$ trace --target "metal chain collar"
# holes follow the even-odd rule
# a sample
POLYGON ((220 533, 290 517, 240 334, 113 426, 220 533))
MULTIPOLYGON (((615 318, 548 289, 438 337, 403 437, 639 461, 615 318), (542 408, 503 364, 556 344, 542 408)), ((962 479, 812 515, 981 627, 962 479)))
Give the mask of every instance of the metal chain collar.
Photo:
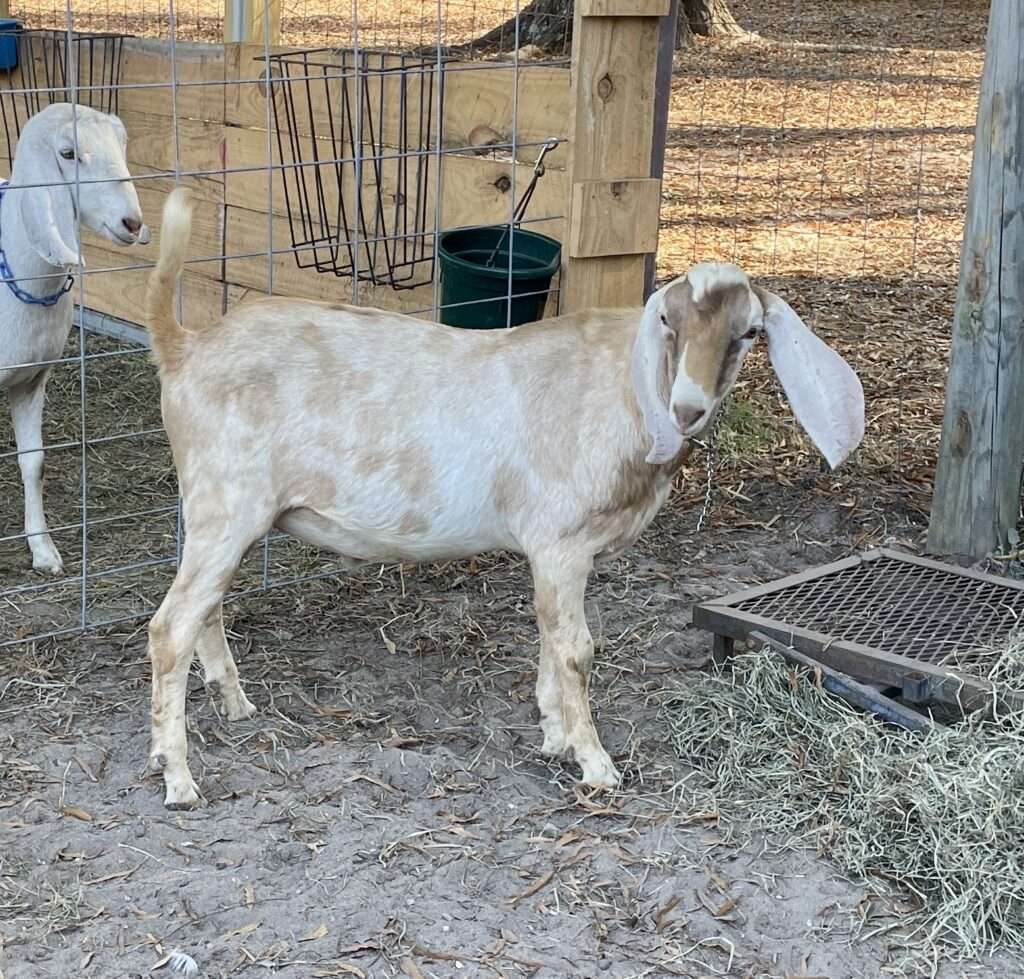
POLYGON ((720 405, 713 422, 710 433, 706 440, 693 440, 706 450, 706 479, 704 501, 696 525, 696 531, 700 532, 703 528, 712 503, 714 477, 717 458, 717 444, 724 418, 727 400, 720 405))

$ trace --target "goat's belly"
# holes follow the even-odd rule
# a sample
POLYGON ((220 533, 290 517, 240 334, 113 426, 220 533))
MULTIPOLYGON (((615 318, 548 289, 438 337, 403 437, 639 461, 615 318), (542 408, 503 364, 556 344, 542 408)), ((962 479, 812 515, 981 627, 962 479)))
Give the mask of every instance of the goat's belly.
POLYGON ((417 563, 459 559, 495 549, 515 549, 514 543, 501 535, 479 531, 467 533, 453 533, 429 525, 425 518, 412 513, 390 526, 360 526, 357 521, 340 518, 328 512, 304 508, 285 511, 275 522, 276 527, 306 543, 331 551, 356 564, 371 562, 406 562, 417 563))

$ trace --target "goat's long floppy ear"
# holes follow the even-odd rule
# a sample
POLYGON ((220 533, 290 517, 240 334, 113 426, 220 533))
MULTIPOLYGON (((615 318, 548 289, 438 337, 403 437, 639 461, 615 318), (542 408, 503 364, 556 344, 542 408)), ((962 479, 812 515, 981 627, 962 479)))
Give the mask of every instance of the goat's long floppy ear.
POLYGON ((834 470, 860 445, 864 432, 864 400, 862 386, 856 374, 843 358, 810 331, 791 307, 777 295, 758 289, 765 302, 765 326, 771 363, 785 391, 794 415, 834 470))
POLYGON ((632 355, 632 371, 634 390, 643 415, 645 427, 654 442, 645 461, 655 465, 667 463, 677 455, 683 445, 683 437, 671 419, 669 400, 672 386, 671 365, 672 333, 662 322, 653 296, 645 308, 632 355))
POLYGON ((65 185, 65 180, 48 146, 39 146, 38 159, 34 159, 30 174, 31 182, 52 185, 15 191, 20 216, 31 246, 50 265, 61 267, 73 266, 79 263, 76 230, 76 210, 73 203, 73 189, 65 185))

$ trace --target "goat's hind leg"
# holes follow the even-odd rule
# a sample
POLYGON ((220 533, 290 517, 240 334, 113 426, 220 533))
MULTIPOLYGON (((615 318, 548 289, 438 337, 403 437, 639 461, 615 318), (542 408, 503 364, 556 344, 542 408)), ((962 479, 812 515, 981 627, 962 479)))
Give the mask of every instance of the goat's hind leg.
POLYGON ((46 522, 42 492, 44 460, 42 433, 42 417, 48 371, 43 370, 27 383, 10 388, 8 394, 24 490, 24 527, 35 570, 59 575, 63 569, 62 559, 52 540, 46 522))
MULTIPOLYGON (((208 633, 238 565, 248 546, 264 532, 265 527, 241 529, 230 516, 203 521, 201 529, 187 530, 193 524, 186 509, 186 539, 181 565, 172 585, 149 626, 149 649, 152 667, 152 726, 151 765, 163 771, 166 791, 165 805, 171 809, 190 808, 199 803, 199 793, 187 763, 186 699, 188 675, 193 656, 202 641, 203 654, 210 654, 208 633)), ((217 645, 224 639, 221 631, 217 645)))
POLYGON ((223 619, 223 607, 221 603, 214 612, 209 615, 203 626, 196 643, 196 651, 202 665, 206 687, 212 695, 219 695, 228 719, 234 721, 251 717, 258 710, 248 699, 242 689, 237 668, 225 635, 223 619))

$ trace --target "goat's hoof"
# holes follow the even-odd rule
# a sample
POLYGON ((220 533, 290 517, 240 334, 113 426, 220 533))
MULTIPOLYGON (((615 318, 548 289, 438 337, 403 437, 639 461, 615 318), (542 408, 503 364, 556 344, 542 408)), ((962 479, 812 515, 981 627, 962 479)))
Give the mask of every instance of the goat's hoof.
POLYGON ((172 782, 168 781, 166 785, 166 792, 164 804, 166 809, 174 811, 189 810, 199 807, 201 798, 198 789, 191 776, 172 782))
POLYGON ((63 563, 61 558, 57 551, 52 547, 49 549, 33 553, 33 568, 35 571, 56 576, 63 574, 63 563))
POLYGON ((586 760, 580 760, 577 752, 577 759, 580 763, 582 768, 582 780, 587 786, 595 788, 605 788, 612 789, 617 787, 621 778, 620 774, 606 753, 602 753, 586 760))
POLYGON ((206 691, 210 697, 218 700, 222 703, 227 719, 232 722, 250 718, 257 712, 257 708, 246 697, 240 686, 236 683, 235 688, 225 691, 224 684, 219 679, 206 682, 206 691))
POLYGON ((225 707, 227 716, 230 721, 238 721, 247 719, 253 717, 257 712, 256 706, 251 703, 240 689, 237 698, 233 703, 225 703, 225 707))

